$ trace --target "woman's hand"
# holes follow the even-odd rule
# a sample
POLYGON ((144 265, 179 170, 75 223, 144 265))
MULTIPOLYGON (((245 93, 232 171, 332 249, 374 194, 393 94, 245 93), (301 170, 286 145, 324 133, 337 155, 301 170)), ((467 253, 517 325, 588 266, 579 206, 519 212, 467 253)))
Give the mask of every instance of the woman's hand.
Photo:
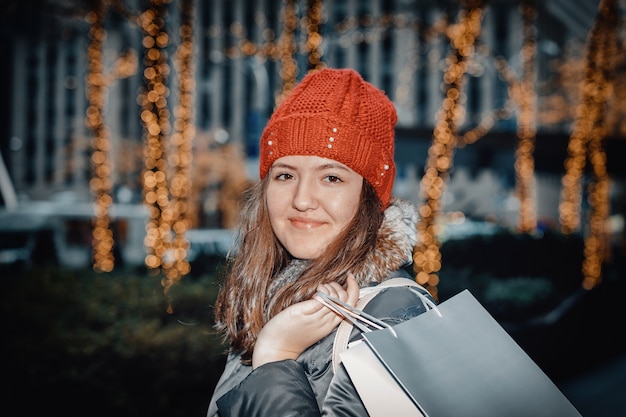
MULTIPOLYGON (((310 299, 290 306, 272 318, 263 328, 259 334, 253 353, 252 363, 253 369, 266 363, 288 359, 297 359, 300 354, 310 346, 332 332, 341 323, 342 318, 316 300, 310 299)), ((359 287, 353 275, 349 274, 346 280, 345 288, 335 282, 320 285, 317 289, 352 306, 356 305, 359 295, 359 287)))

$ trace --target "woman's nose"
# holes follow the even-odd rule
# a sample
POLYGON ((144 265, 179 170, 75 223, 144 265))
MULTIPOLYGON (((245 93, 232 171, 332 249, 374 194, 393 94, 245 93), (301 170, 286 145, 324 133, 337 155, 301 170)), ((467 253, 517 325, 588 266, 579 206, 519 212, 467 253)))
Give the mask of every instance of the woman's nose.
POLYGON ((293 197, 293 207, 300 211, 304 211, 312 209, 317 208, 318 204, 318 200, 317 195, 314 184, 312 184, 310 180, 305 179, 301 179, 298 183, 295 189, 295 193, 293 197))

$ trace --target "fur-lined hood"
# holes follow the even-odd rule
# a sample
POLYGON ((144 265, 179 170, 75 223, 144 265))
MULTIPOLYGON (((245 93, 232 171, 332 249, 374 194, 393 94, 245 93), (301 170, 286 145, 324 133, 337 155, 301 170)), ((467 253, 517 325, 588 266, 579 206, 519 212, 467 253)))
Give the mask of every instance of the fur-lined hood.
POLYGON ((384 219, 378 232, 376 247, 374 251, 368 254, 366 262, 362 263, 362 268, 353 272, 357 281, 361 287, 368 286, 373 282, 380 282, 387 278, 391 273, 412 262, 413 249, 417 243, 417 233, 416 224, 418 220, 416 209, 412 204, 395 197, 391 201, 389 206, 384 213, 384 219))
MULTIPOLYGON (((366 287, 384 280, 397 270, 412 262, 412 254, 417 241, 417 235, 416 224, 418 219, 415 206, 394 196, 384 214, 384 218, 378 232, 375 250, 369 253, 360 267, 352 271, 360 287, 366 287)), ((286 268, 281 271, 271 284, 269 290, 270 295, 287 283, 297 279, 306 267, 308 261, 300 260, 293 260, 286 268)))

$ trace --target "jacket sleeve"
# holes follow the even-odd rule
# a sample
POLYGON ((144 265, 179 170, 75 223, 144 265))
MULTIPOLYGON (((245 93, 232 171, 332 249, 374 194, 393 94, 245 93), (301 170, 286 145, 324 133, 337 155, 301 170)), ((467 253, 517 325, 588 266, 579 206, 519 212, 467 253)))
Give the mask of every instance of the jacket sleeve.
MULTIPOLYGON (((286 360, 264 364, 253 371, 238 385, 217 400, 220 417, 314 417, 318 416, 333 417, 367 417, 368 414, 345 369, 341 364, 333 376, 331 355, 334 332, 328 336, 330 345, 325 357, 326 369, 319 378, 323 380, 326 373, 330 381, 321 385, 315 379, 311 380, 303 364, 296 360, 286 360), (316 398, 315 389, 321 398, 316 398)), ((405 288, 390 288, 383 290, 366 305, 365 311, 391 324, 402 322, 426 311, 419 297, 412 291, 405 288)), ((360 334, 356 328, 352 333, 351 340, 361 338, 360 334)))
POLYGON ((294 360, 286 360, 264 364, 253 371, 242 382, 238 387, 228 392, 216 401, 220 417, 308 417, 319 416, 320 414, 315 396, 301 364, 294 360))

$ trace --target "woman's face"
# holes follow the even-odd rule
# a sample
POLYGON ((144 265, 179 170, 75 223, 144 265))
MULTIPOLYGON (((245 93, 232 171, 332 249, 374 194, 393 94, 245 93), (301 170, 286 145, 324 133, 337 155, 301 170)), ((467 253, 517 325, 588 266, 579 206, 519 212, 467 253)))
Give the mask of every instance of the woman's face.
POLYGON ((274 232, 281 243, 292 256, 301 259, 316 259, 354 217, 358 209, 363 181, 363 177, 344 165, 334 160, 313 156, 286 156, 275 160, 268 174, 269 180, 266 197, 270 220, 274 232))

